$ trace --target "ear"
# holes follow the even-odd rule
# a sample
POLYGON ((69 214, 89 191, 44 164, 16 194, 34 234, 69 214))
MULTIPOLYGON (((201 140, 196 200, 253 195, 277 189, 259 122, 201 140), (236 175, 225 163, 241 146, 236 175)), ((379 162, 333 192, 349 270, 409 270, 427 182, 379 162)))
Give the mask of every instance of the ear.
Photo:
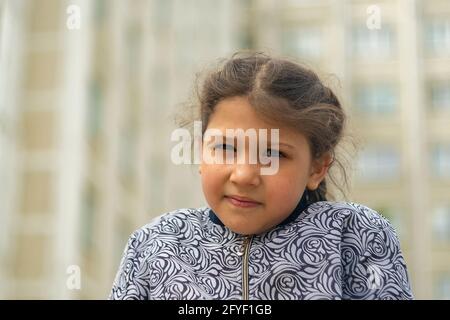
POLYGON ((323 179, 324 179, 333 160, 333 158, 331 154, 327 152, 319 158, 314 160, 313 159, 310 175, 308 179, 307 186, 308 189, 312 191, 312 190, 316 190, 323 179))

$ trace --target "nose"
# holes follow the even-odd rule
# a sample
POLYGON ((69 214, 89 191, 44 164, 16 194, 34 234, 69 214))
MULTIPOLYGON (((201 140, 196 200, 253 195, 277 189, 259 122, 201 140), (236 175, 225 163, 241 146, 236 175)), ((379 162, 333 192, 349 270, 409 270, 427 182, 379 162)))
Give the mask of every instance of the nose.
POLYGON ((230 181, 236 184, 244 186, 256 186, 260 184, 260 167, 256 164, 251 164, 245 163, 247 164, 235 164, 230 177, 230 181))

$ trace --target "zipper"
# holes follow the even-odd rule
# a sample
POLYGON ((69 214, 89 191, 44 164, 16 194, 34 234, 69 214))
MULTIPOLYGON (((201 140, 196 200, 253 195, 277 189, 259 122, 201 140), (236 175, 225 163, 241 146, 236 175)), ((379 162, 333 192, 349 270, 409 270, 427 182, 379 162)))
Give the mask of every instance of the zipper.
POLYGON ((246 236, 243 243, 242 253, 243 253, 242 275, 242 299, 244 300, 248 300, 249 294, 249 253, 251 244, 253 237, 254 236, 246 236))

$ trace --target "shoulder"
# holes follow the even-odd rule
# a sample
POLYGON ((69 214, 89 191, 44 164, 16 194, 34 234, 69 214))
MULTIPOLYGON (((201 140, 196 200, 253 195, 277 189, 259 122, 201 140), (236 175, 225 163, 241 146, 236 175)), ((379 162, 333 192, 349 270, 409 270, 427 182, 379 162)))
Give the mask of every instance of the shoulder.
POLYGON ((130 235, 127 246, 129 249, 133 249, 139 251, 148 247, 150 243, 155 240, 166 241, 177 241, 182 237, 186 237, 186 235, 192 233, 194 230, 203 228, 207 217, 207 207, 201 207, 199 208, 183 208, 170 211, 162 214, 154 218, 147 224, 137 229, 130 235))
POLYGON ((317 225, 340 238, 341 253, 344 255, 361 256, 381 249, 389 251, 394 250, 398 250, 400 245, 395 229, 388 220, 376 211, 364 205, 351 202, 340 202, 322 201, 310 205, 304 212, 304 219, 312 224, 317 225))
POLYGON ((306 209, 305 216, 314 219, 329 220, 339 224, 342 229, 342 231, 355 229, 364 230, 362 229, 379 231, 381 230, 392 227, 389 221, 378 212, 364 205, 352 202, 343 202, 321 201, 312 204, 306 209))
POLYGON ((305 211, 305 220, 314 221, 314 226, 326 226, 327 234, 331 233, 335 235, 339 249, 342 268, 343 299, 412 299, 413 295, 411 289, 406 264, 400 246, 400 242, 394 229, 390 222, 379 213, 368 207, 360 204, 349 202, 330 202, 326 201, 312 204, 305 211))
POLYGON ((129 238, 124 250, 119 269, 115 278, 110 295, 110 299, 147 299, 151 296, 147 282, 150 277, 151 268, 149 258, 158 254, 162 249, 171 244, 178 245, 182 237, 196 232, 195 228, 201 227, 206 212, 206 208, 185 208, 171 211, 156 217, 149 223, 134 231, 129 238))
POLYGON ((349 273, 357 268, 360 263, 364 261, 373 265, 377 265, 376 261, 391 261, 395 261, 404 266, 399 240, 395 230, 391 223, 379 213, 368 207, 360 204, 349 202, 318 202, 310 206, 307 210, 317 219, 327 220, 330 224, 334 223, 340 234, 340 249, 346 273, 349 273))

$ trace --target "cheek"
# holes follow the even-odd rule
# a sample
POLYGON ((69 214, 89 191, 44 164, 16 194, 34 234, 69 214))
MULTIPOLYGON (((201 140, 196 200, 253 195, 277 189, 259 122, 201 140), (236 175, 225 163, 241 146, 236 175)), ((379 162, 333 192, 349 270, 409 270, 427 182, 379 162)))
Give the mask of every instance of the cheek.
POLYGON ((269 196, 275 200, 279 203, 290 202, 298 198, 297 194, 300 192, 300 186, 293 183, 288 183, 285 181, 281 183, 275 183, 269 192, 269 196))
POLYGON ((268 196, 271 198, 271 202, 278 205, 290 207, 298 202, 306 186, 306 180, 303 176, 292 174, 288 174, 290 175, 276 177, 273 181, 270 181, 270 190, 268 190, 268 196))
POLYGON ((203 191, 207 197, 214 196, 218 196, 222 193, 221 189, 222 189, 222 182, 220 171, 216 168, 212 168, 216 166, 207 166, 207 165, 202 167, 201 179, 203 191))

